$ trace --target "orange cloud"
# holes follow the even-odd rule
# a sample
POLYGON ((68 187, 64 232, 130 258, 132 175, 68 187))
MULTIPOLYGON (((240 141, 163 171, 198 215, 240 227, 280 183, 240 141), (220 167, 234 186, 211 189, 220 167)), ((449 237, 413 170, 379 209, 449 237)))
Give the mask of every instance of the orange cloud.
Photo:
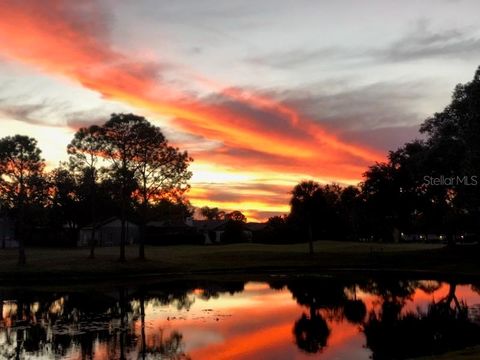
POLYGON ((346 143, 324 129, 315 121, 303 117, 299 111, 266 96, 239 89, 223 87, 213 81, 195 77, 212 88, 215 94, 208 98, 198 98, 190 96, 160 80, 162 66, 121 52, 107 40, 108 28, 104 9, 95 1, 69 2, 51 0, 47 1, 1 2, 0 7, 0 54, 12 60, 26 63, 50 74, 63 76, 101 94, 106 98, 126 103, 132 106, 176 119, 174 123, 185 131, 212 140, 221 141, 223 146, 212 152, 200 152, 191 154, 200 162, 212 162, 259 172, 263 171, 307 174, 332 180, 337 179, 358 180, 368 164, 382 160, 384 156, 369 147, 346 143))

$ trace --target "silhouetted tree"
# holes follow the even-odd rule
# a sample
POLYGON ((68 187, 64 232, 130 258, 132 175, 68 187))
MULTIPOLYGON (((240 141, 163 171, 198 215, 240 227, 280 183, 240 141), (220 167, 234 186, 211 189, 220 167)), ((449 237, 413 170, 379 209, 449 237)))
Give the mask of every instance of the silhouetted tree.
POLYGON ((223 220, 225 217, 225 212, 220 210, 216 207, 211 207, 205 206, 201 208, 200 209, 200 213, 205 219, 210 220, 223 220))
POLYGON ((313 236, 317 239, 326 238, 338 238, 340 231, 341 223, 340 219, 341 213, 340 196, 341 198, 342 188, 336 184, 321 185, 313 181, 303 181, 293 188, 290 203, 291 207, 290 220, 301 228, 299 230, 306 230, 307 238, 309 242, 309 252, 313 255, 313 236))
POLYGON ((425 191, 423 175, 426 170, 426 165, 424 160, 426 148, 423 142, 417 141, 407 144, 397 150, 389 152, 388 161, 383 163, 378 163, 370 167, 364 175, 365 179, 362 185, 362 192, 366 200, 370 218, 374 221, 373 231, 377 230, 377 235, 380 239, 399 241, 400 230, 411 230, 411 226, 415 221, 414 216, 425 211, 425 191))
POLYGON ((186 152, 180 152, 178 148, 170 146, 159 128, 152 125, 143 117, 132 114, 112 114, 110 119, 98 129, 99 136, 95 135, 98 140, 98 147, 104 160, 110 164, 109 171, 111 176, 118 185, 119 193, 121 228, 120 251, 120 261, 125 261, 125 229, 126 215, 132 204, 132 197, 139 199, 141 204, 140 216, 142 225, 139 248, 139 255, 141 259, 145 258, 144 245, 145 224, 147 220, 147 214, 150 202, 155 202, 166 196, 180 197, 188 188, 187 181, 192 177, 187 167, 192 160, 186 152))
POLYGON ((51 221, 57 222, 54 226, 59 227, 66 225, 70 228, 75 228, 77 223, 76 214, 77 210, 77 184, 74 175, 67 169, 63 167, 58 167, 48 173, 48 182, 50 189, 50 194, 49 198, 51 211, 49 215, 51 221))
POLYGON ((238 222, 245 223, 247 220, 246 216, 242 213, 240 211, 236 210, 229 213, 225 214, 225 218, 226 220, 230 220, 238 222))
POLYGON ((19 135, 5 137, 0 140, 0 195, 3 198, 3 202, 16 212, 16 233, 19 243, 19 256, 18 263, 23 266, 26 262, 24 243, 26 234, 25 227, 25 218, 27 213, 35 203, 43 201, 44 192, 46 185, 43 175, 43 170, 45 165, 44 161, 41 157, 41 151, 37 146, 37 141, 30 137, 19 135))
POLYGON ((139 143, 140 139, 139 133, 141 133, 146 125, 146 120, 142 117, 131 114, 112 114, 110 119, 101 127, 100 144, 101 152, 104 157, 110 164, 110 170, 119 186, 121 231, 120 240, 120 256, 119 260, 123 263, 126 259, 125 256, 126 234, 126 216, 128 208, 131 206, 131 197, 135 188, 139 186, 132 186, 134 181, 135 175, 140 166, 136 159, 139 153, 140 147, 139 143))
POLYGON ((132 126, 136 133, 137 149, 134 160, 139 165, 135 174, 139 188, 139 193, 141 201, 141 221, 142 219, 139 248, 139 258, 144 260, 145 256, 144 248, 145 234, 145 230, 148 214, 148 208, 150 203, 159 201, 162 197, 173 198, 180 198, 189 187, 187 181, 191 178, 192 174, 188 169, 189 163, 194 160, 188 156, 188 152, 182 152, 177 148, 170 146, 164 136, 159 127, 154 126, 148 122, 145 118, 135 118, 135 126, 132 126))
POLYGON ((290 201, 291 209, 291 215, 299 219, 304 222, 307 228, 307 237, 309 244, 309 253, 314 254, 313 241, 313 234, 312 225, 314 214, 317 210, 318 204, 318 197, 320 186, 319 184, 313 181, 304 181, 297 185, 296 185, 292 191, 292 196, 290 201))
POLYGON ((67 151, 70 156, 70 165, 73 170, 79 171, 87 186, 87 202, 89 203, 91 227, 90 242, 90 258, 94 258, 95 254, 95 237, 97 217, 97 183, 101 144, 101 128, 95 124, 87 128, 80 128, 75 134, 73 139, 67 147, 67 151))
MULTIPOLYGON (((477 232, 480 230, 478 219, 480 215, 480 194, 476 185, 480 182, 480 144, 480 66, 476 72, 472 81, 465 84, 458 84, 454 90, 451 103, 442 111, 427 119, 422 125, 420 131, 428 136, 426 142, 428 149, 427 155, 433 176, 454 177, 457 181, 450 185, 436 186, 437 190, 442 190, 445 201, 451 204, 451 208, 456 209, 456 213, 463 213, 463 217, 468 216, 470 220, 470 227, 477 232)), ((455 215, 455 211, 446 217, 447 223, 451 220, 447 218, 455 215)), ((450 243, 453 243, 453 234, 449 234, 450 243)), ((451 219, 453 224, 458 223, 458 219, 451 219)), ((450 228, 450 233, 460 229, 450 228)))

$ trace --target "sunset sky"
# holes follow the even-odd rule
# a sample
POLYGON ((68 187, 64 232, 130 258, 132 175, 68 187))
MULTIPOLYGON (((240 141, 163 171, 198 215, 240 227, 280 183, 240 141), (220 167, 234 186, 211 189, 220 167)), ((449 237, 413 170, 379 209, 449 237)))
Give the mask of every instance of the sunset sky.
POLYGON ((262 220, 272 215, 288 212, 288 191, 302 179, 314 179, 320 182, 358 183, 367 166, 384 159, 387 151, 417 137, 419 124, 427 117, 447 104, 456 83, 470 81, 480 61, 480 4, 477 0, 373 1, 286 1, 280 0, 178 1, 156 0, 132 1, 96 0, 76 1, 19 1, 1 0, 0 5, 0 137, 21 133, 37 138, 44 157, 52 168, 66 158, 66 147, 78 127, 104 122, 112 112, 133 112, 146 117, 161 128, 172 143, 190 152, 194 159, 192 185, 188 196, 194 206, 216 206, 227 210, 240 209, 252 220, 262 220))

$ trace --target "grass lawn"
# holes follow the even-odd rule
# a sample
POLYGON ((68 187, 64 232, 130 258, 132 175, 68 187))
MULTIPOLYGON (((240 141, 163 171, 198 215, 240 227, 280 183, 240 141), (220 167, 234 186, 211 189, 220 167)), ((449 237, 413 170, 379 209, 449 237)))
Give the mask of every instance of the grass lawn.
POLYGON ((143 275, 169 274, 230 273, 298 272, 302 273, 337 270, 351 271, 353 269, 371 270, 408 271, 461 274, 472 276, 480 275, 480 267, 477 260, 479 252, 477 246, 459 247, 452 251, 439 244, 385 244, 321 241, 315 243, 315 256, 307 254, 308 244, 275 245, 255 244, 242 244, 199 246, 188 245, 180 246, 148 246, 146 249, 147 261, 137 260, 137 246, 130 246, 126 248, 127 263, 118 263, 119 247, 96 248, 96 259, 88 259, 89 248, 64 249, 60 248, 27 248, 27 265, 23 267, 17 266, 17 251, 13 249, 0 250, 0 278, 4 281, 15 281, 20 278, 33 279, 55 276, 57 278, 90 278, 127 277, 143 275))

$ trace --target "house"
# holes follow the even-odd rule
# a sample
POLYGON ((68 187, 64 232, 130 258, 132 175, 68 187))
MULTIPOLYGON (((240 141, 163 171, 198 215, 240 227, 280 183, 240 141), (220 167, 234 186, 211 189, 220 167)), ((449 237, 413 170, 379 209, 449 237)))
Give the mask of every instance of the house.
POLYGON ((249 222, 245 224, 244 234, 249 242, 256 241, 257 241, 260 236, 261 239, 261 234, 266 228, 267 227, 267 223, 252 222, 249 222))
MULTIPOLYGON (((221 243, 223 234, 224 234, 229 222, 228 220, 193 220, 192 225, 203 235, 205 244, 221 243)), ((252 242, 256 234, 257 234, 266 228, 266 223, 260 223, 250 222, 242 225, 243 231, 241 228, 243 235, 239 236, 244 240, 242 241, 252 242)))
POLYGON ((165 220, 160 221, 151 221, 146 224, 145 235, 145 243, 153 245, 162 245, 185 244, 199 244, 201 236, 192 225, 185 221, 165 220))
POLYGON ((225 228, 228 221, 226 220, 191 220, 191 224, 199 233, 203 235, 204 239, 204 243, 207 244, 220 243, 222 235, 225 231, 225 228))
MULTIPOLYGON (((121 219, 114 217, 105 220, 95 225, 95 240, 97 246, 116 246, 120 245, 121 229, 121 219)), ((126 244, 132 244, 138 242, 139 236, 139 227, 135 224, 129 221, 125 221, 126 231, 126 244)), ((79 231, 79 235, 77 245, 80 246, 88 246, 90 242, 93 224, 83 227, 79 231)))
POLYGON ((15 239, 15 225, 13 220, 7 217, 0 217, 0 248, 4 249, 5 248, 9 248, 18 247, 18 240, 15 239))

